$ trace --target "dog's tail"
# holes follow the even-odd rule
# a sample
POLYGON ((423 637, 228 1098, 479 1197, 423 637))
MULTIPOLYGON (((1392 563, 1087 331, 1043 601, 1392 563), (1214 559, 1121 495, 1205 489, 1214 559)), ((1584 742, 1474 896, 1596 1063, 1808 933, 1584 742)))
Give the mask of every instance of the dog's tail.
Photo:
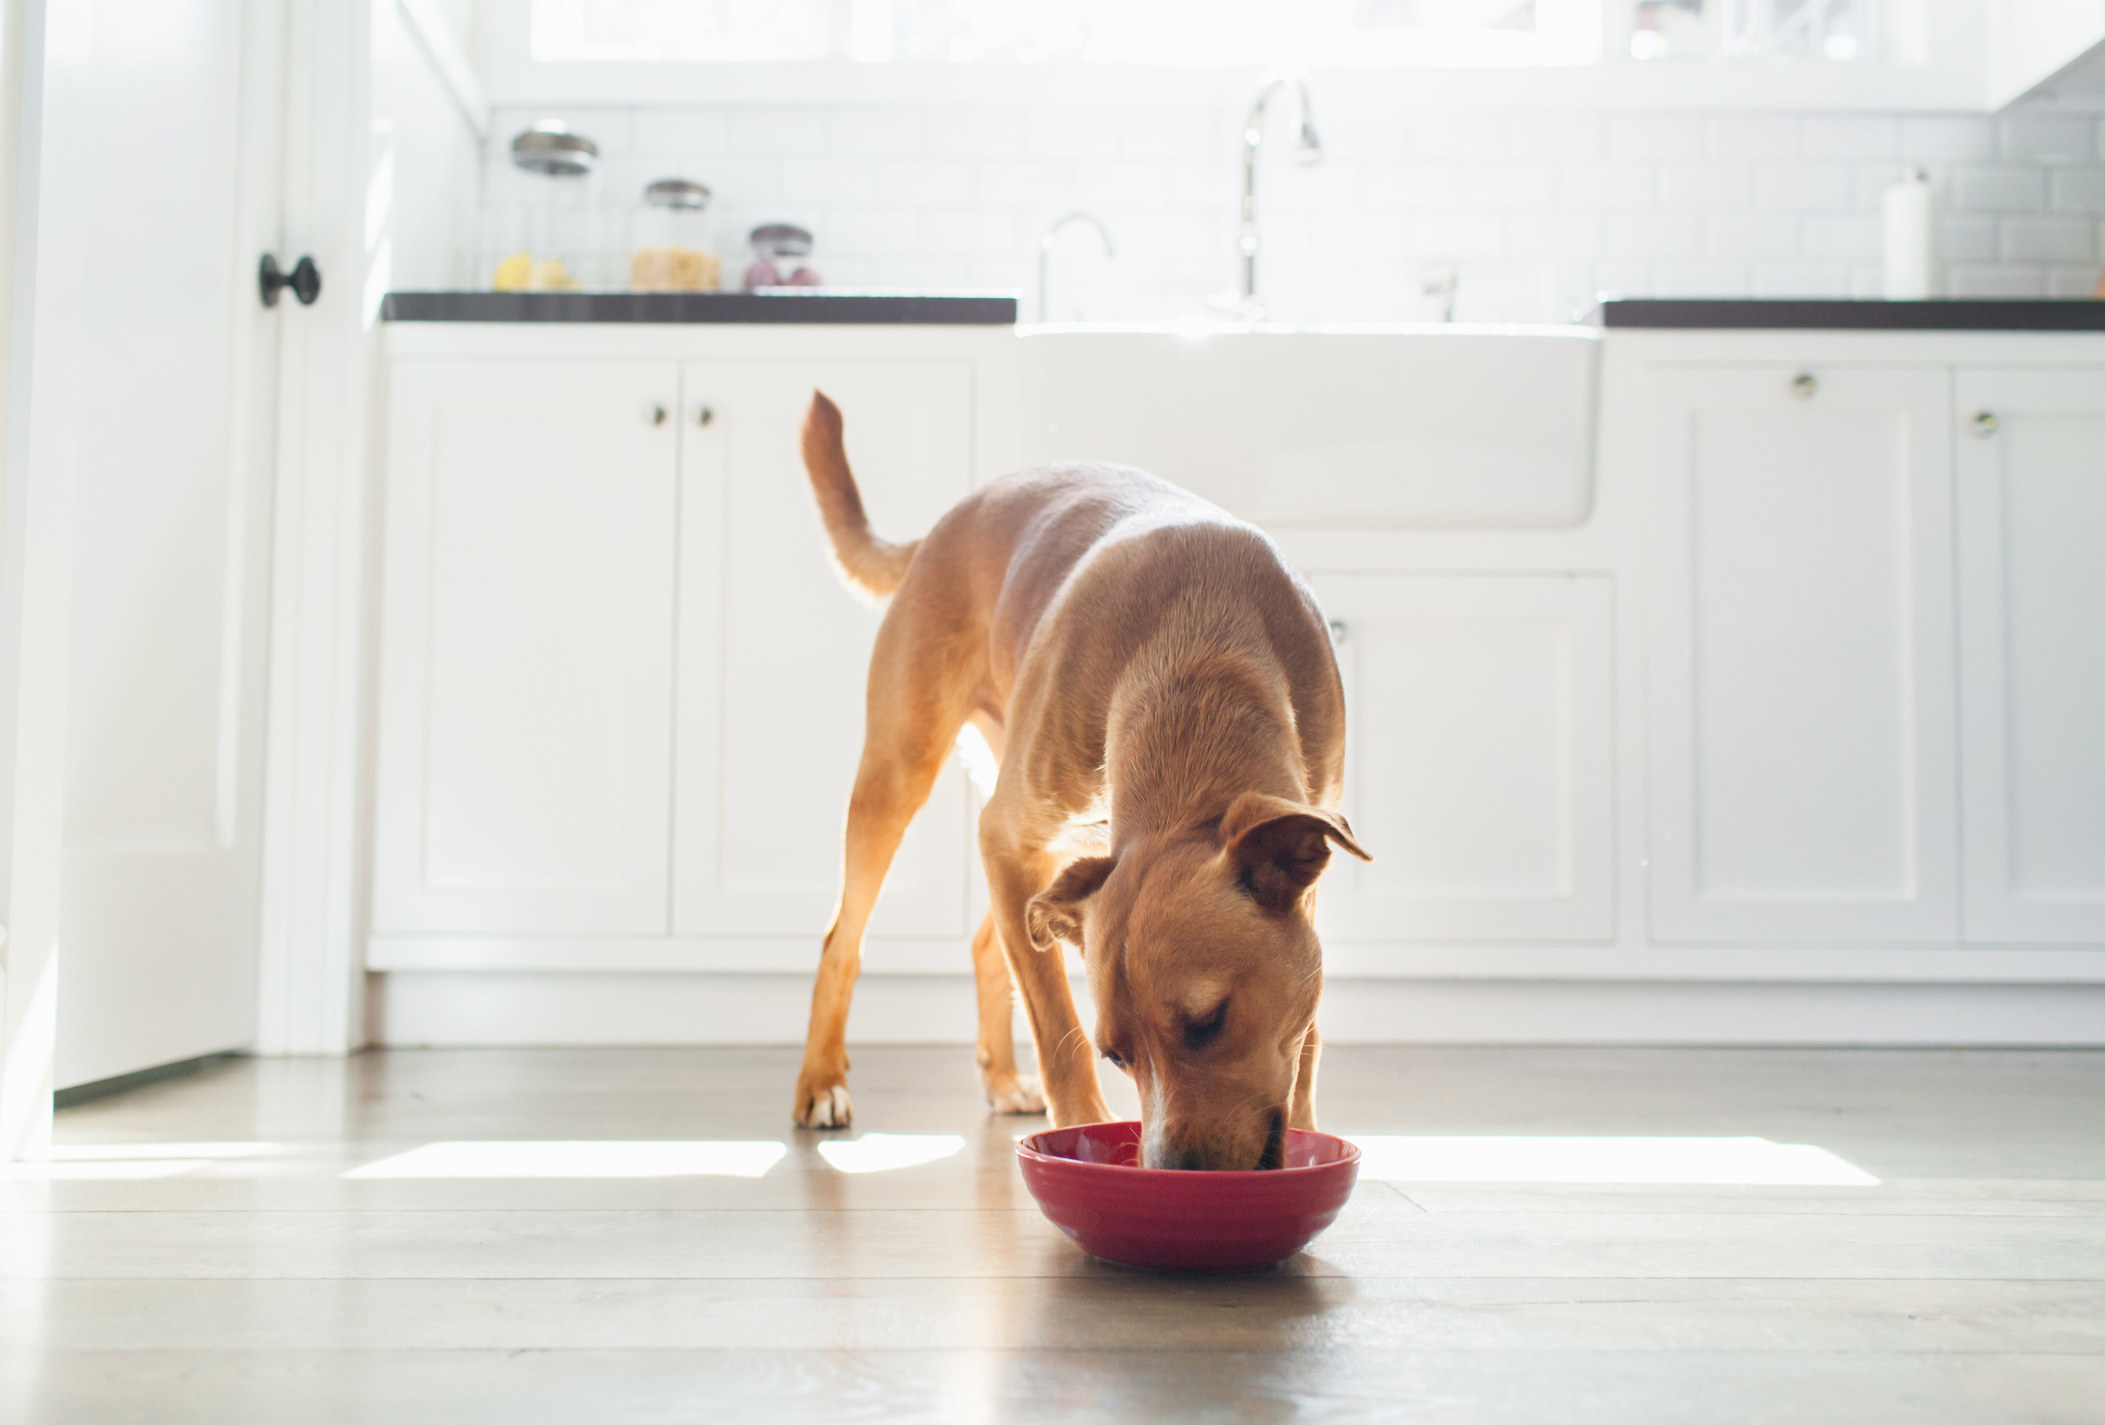
POLYGON ((837 406, 823 393, 815 391, 802 428, 802 455, 829 539, 836 566, 847 583, 876 600, 891 595, 902 583, 919 542, 893 543, 873 533, 844 450, 842 416, 837 406))

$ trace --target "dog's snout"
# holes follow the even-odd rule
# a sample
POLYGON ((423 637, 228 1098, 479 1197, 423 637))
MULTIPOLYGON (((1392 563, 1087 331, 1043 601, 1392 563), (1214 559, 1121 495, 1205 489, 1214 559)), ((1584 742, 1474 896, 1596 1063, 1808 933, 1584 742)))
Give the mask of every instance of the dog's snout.
POLYGON ((1217 1127, 1212 1132, 1170 1131, 1149 1134, 1143 1141, 1142 1164, 1148 1168, 1185 1171, 1238 1171, 1279 1169, 1285 1165, 1286 1118, 1283 1110, 1274 1108, 1259 1116, 1243 1119, 1240 1128, 1217 1127))

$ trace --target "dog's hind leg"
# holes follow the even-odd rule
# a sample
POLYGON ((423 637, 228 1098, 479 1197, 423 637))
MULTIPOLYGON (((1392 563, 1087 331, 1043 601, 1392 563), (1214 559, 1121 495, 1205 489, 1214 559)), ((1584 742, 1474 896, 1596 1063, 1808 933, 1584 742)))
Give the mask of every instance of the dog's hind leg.
POLYGON ((1045 1102, 1034 1079, 1018 1075, 1013 1040, 1014 982, 990 911, 972 940, 972 955, 977 989, 979 1026, 976 1058, 989 1108, 998 1113, 1033 1114, 1045 1112, 1045 1102))
POLYGON ((846 1127, 851 1121, 845 1029, 860 964, 864 932, 892 860, 912 818, 925 802, 950 753, 964 717, 964 698, 942 642, 922 637, 930 621, 916 615, 911 605, 896 604, 880 630, 871 665, 864 746, 846 818, 841 893, 834 919, 826 934, 814 989, 806 1047, 795 1090, 793 1118, 799 1125, 816 1128, 846 1127))

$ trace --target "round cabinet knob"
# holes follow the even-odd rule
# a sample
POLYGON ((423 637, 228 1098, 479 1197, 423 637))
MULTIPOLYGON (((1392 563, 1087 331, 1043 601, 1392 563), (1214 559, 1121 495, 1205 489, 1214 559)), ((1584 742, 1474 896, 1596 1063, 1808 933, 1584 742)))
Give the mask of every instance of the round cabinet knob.
POLYGON ((1972 433, 1976 438, 1985 439, 1993 436, 1999 428, 1999 420, 1993 412, 1981 411, 1974 415, 1970 423, 1972 433))
POLYGON ((663 403, 650 403, 644 408, 644 413, 649 424, 655 427, 663 426, 669 418, 669 411, 663 403))
POLYGON ((704 404, 697 404, 694 409, 694 417, 696 425, 702 428, 706 428, 712 425, 716 418, 716 414, 711 406, 704 404))
POLYGON ((1808 372, 1801 372, 1792 378, 1790 385, 1791 395, 1800 400, 1811 400, 1819 391, 1819 382, 1816 376, 1808 372))
POLYGON ((1348 634, 1348 625, 1342 619, 1332 619, 1328 621, 1328 629, 1334 643, 1341 644, 1346 641, 1348 634))

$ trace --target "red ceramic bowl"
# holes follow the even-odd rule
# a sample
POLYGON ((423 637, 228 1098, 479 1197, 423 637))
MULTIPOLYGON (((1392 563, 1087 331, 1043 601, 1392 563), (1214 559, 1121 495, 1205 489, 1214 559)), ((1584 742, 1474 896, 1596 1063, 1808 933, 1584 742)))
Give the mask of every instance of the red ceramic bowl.
POLYGON ((1194 1171, 1149 1169, 1138 1166, 1141 1123, 1125 1121, 1055 1129, 1026 1136, 1017 1144, 1022 1177, 1048 1219, 1091 1255, 1131 1266, 1208 1271, 1247 1269, 1273 1264, 1293 1255, 1332 1223, 1353 1189, 1361 1157, 1356 1146, 1332 1135, 1289 1129, 1283 1168, 1263 1171, 1194 1171))

